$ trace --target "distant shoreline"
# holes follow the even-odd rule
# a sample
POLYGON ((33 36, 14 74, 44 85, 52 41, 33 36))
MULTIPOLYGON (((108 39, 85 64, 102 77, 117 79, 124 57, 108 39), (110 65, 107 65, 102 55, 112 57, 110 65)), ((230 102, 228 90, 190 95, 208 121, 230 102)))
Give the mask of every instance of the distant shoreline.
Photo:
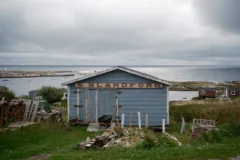
MULTIPOLYGON (((222 82, 198 81, 168 81, 171 85, 169 88, 170 91, 198 91, 198 89, 204 87, 211 88, 215 88, 218 90, 223 90, 227 87, 239 87, 240 89, 240 81, 226 81, 222 82)), ((11 70, 0 70, 0 81, 10 81, 7 79, 20 78, 28 78, 47 77, 65 77, 74 76, 78 73, 74 71, 31 71, 11 70)))
POLYGON ((27 71, 11 70, 13 71, 5 70, 0 70, 0 78, 3 79, 20 78, 27 78, 44 77, 61 77, 74 76, 75 74, 74 72, 70 71, 27 71))
POLYGON ((20 76, 12 77, 14 76, 10 77, 5 76, 7 77, 0 77, 0 79, 6 79, 21 78, 31 78, 46 77, 64 77, 75 76, 75 74, 70 74, 64 75, 65 74, 61 75, 46 75, 32 76, 20 76))

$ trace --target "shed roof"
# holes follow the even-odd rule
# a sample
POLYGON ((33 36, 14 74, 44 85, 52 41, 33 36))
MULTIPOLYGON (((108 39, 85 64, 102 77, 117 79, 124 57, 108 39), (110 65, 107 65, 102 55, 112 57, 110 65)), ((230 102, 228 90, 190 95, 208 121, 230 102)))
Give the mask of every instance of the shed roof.
POLYGON ((171 84, 164 80, 158 78, 154 76, 141 72, 121 66, 115 66, 117 67, 113 67, 99 72, 95 72, 95 73, 84 76, 76 79, 72 80, 62 83, 63 86, 66 85, 80 81, 88 79, 96 76, 110 72, 115 70, 119 70, 130 73, 131 74, 135 75, 148 79, 158 82, 168 85, 172 85, 171 84))
POLYGON ((212 88, 208 87, 210 88, 204 87, 198 89, 201 90, 206 90, 213 91, 218 90, 216 88, 212 88))
POLYGON ((234 91, 240 91, 240 88, 230 88, 227 90, 234 91))

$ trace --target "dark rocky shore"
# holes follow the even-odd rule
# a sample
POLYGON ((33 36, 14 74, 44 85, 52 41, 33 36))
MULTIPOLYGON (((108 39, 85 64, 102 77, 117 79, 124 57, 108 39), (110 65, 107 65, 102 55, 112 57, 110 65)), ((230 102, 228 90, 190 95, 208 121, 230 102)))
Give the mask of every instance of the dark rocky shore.
POLYGON ((174 81, 170 81, 168 82, 172 84, 170 87, 170 90, 173 91, 196 91, 200 88, 216 88, 218 90, 223 90, 227 87, 240 88, 240 83, 239 81, 235 81, 215 82, 195 81, 190 81, 180 82, 174 81))
POLYGON ((41 77, 57 77, 74 76, 75 74, 75 73, 71 71, 14 71, 4 70, 0 70, 0 78, 24 78, 41 77))

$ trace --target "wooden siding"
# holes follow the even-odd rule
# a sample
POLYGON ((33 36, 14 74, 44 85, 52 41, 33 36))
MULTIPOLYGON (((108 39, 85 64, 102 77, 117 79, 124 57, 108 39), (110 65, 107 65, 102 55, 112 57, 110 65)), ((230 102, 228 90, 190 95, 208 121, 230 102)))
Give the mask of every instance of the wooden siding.
POLYGON ((210 98, 216 98, 217 94, 217 91, 215 90, 206 90, 202 89, 198 91, 199 95, 199 97, 210 98), (205 91, 205 93, 201 93, 201 91, 205 91))
MULTIPOLYGON (((70 104, 70 118, 69 118, 70 120, 76 118, 77 118, 77 107, 75 107, 73 106, 77 104, 77 89, 74 84, 69 85, 70 87, 69 106, 70 104)), ((80 89, 80 105, 84 106, 82 107, 80 107, 80 120, 84 120, 86 116, 85 113, 86 113, 85 108, 85 89, 80 89)))
MULTIPOLYGON (((169 117, 168 118, 167 99, 167 87, 165 84, 164 87, 160 89, 136 89, 138 88, 130 89, 102 89, 98 91, 98 102, 99 110, 98 115, 110 114, 114 115, 115 111, 116 101, 116 91, 122 92, 119 95, 119 103, 122 107, 119 110, 119 116, 120 118, 123 112, 125 115, 125 124, 129 124, 129 116, 132 111, 132 125, 137 125, 137 112, 141 112, 141 117, 142 125, 146 124, 145 123, 145 113, 148 113, 149 126, 161 125, 161 122, 163 118, 167 121, 169 117)), ((101 83, 114 82, 140 82, 153 83, 154 81, 125 72, 123 71, 117 70, 111 72, 94 77, 81 81, 84 82, 97 82, 101 83)), ((73 106, 77 103, 77 97, 75 83, 69 84, 70 90, 69 100, 70 110, 69 115, 69 119, 73 119, 77 117, 77 108, 73 106)), ((80 90, 80 105, 84 105, 80 109, 80 120, 85 120, 86 116, 85 99, 85 87, 80 90)), ((91 118, 94 122, 96 113, 95 104, 95 98, 96 90, 89 90, 91 118)))
POLYGON ((145 115, 147 112, 148 116, 148 121, 150 126, 160 126, 163 118, 167 121, 167 112, 166 91, 166 87, 162 88, 164 89, 120 89, 121 94, 119 96, 119 105, 121 105, 121 108, 119 108, 119 115, 120 117, 123 112, 125 115, 125 124, 129 124, 130 116, 131 111, 133 115, 132 120, 132 125, 137 125, 137 112, 141 112, 141 122, 143 126, 145 123, 145 115))
POLYGON ((240 91, 238 90, 229 90, 228 93, 229 97, 240 97, 240 91), (235 93, 235 95, 232 95, 231 92, 234 91, 235 93))

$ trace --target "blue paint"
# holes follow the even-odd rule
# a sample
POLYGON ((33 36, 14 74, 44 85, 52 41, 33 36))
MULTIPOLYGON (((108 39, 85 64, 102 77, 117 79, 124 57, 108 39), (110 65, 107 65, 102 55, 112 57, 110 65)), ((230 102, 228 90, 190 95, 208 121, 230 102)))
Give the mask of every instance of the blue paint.
MULTIPOLYGON (((128 125, 130 118, 130 114, 132 111, 132 125, 137 125, 137 112, 141 112, 141 117, 142 125, 146 124, 145 123, 145 114, 148 113, 148 122, 149 126, 153 126, 160 125, 163 118, 167 120, 168 116, 167 109, 167 87, 165 84, 164 87, 160 89, 136 89, 98 89, 98 117, 109 114, 113 115, 115 118, 116 95, 116 91, 121 92, 119 95, 119 103, 122 107, 119 108, 119 118, 123 112, 125 115, 125 124, 128 125)), ((143 82, 154 83, 154 81, 141 77, 119 70, 115 70, 110 72, 83 80, 82 82, 97 82, 101 83, 114 82, 132 82, 138 83, 143 82)), ((74 83, 70 85, 70 119, 77 118, 77 108, 73 106, 77 103, 77 94, 75 93, 77 90, 74 83)), ((91 114, 90 120, 95 121, 96 114, 95 101, 96 90, 89 90, 89 103, 91 114)), ((86 117, 85 99, 86 93, 86 89, 80 89, 80 105, 85 106, 80 108, 80 119, 85 121, 86 117)))

